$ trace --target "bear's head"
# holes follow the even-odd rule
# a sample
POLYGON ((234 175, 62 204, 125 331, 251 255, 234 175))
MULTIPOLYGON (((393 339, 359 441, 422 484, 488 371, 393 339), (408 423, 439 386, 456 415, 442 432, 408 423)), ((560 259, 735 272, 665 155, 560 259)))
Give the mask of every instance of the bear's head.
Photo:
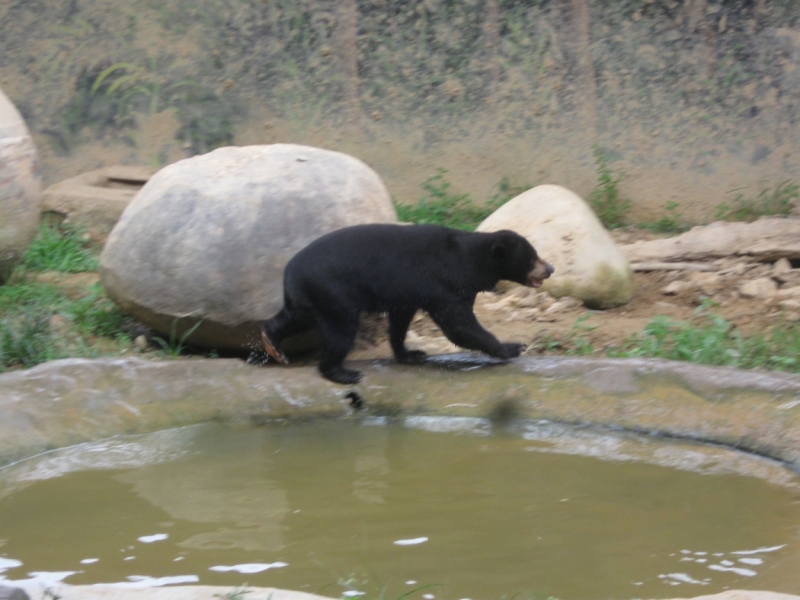
POLYGON ((536 288, 540 287, 543 281, 554 273, 554 267, 540 258, 532 245, 522 236, 510 230, 503 230, 493 233, 490 253, 497 266, 497 273, 500 279, 512 281, 527 286, 536 288))

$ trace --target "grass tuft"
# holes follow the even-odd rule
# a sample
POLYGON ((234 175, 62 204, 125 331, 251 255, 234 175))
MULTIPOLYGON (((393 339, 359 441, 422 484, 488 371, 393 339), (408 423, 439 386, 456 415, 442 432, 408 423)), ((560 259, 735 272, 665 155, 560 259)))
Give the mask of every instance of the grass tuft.
POLYGON ((619 185, 623 178, 622 174, 617 175, 611 167, 611 159, 607 152, 598 146, 594 146, 593 153, 595 160, 598 181, 597 186, 589 195, 589 204, 605 227, 612 229, 622 227, 625 223, 625 216, 631 205, 631 200, 622 197, 619 185))
POLYGON ((68 273, 95 271, 98 266, 98 258, 89 248, 88 241, 82 237, 82 233, 79 229, 64 225, 54 226, 42 225, 37 235, 31 243, 22 261, 22 267, 27 270, 36 272, 53 271, 68 273))
POLYGON ((622 348, 609 351, 609 356, 624 357, 654 357, 712 365, 722 365, 748 369, 759 368, 785 371, 800 372, 800 325, 784 323, 776 325, 771 332, 757 333, 746 337, 739 329, 720 316, 712 312, 713 302, 707 301, 700 306, 689 321, 681 322, 663 316, 655 317, 642 331, 631 338, 622 348))
POLYGON ((73 228, 43 226, 24 257, 22 263, 6 285, 0 286, 0 372, 9 369, 30 367, 57 358, 121 353, 130 341, 128 332, 133 324, 105 295, 99 283, 80 291, 77 299, 70 298, 54 285, 33 281, 31 275, 38 271, 82 272, 97 269, 97 259, 80 236, 80 232, 73 228))
POLYGON ((674 201, 668 201, 665 206, 665 215, 656 221, 639 223, 638 228, 645 229, 658 233, 663 233, 667 234, 682 233, 690 229, 690 225, 682 221, 681 216, 682 211, 679 211, 679 203, 674 201))
POLYGON ((442 225, 468 231, 474 231, 480 223, 501 206, 517 195, 528 189, 529 186, 513 186, 508 177, 504 176, 497 185, 497 191, 487 203, 478 205, 466 194, 456 194, 451 191, 451 182, 446 178, 447 170, 439 167, 436 174, 428 178, 421 186, 427 193, 420 201, 413 205, 394 204, 399 220, 419 224, 427 224, 442 225))
POLYGON ((734 190, 730 193, 735 193, 734 199, 729 203, 723 203, 717 206, 715 216, 716 220, 741 221, 751 222, 763 216, 787 216, 791 213, 794 203, 800 196, 800 186, 791 180, 787 180, 770 187, 764 187, 754 198, 746 196, 741 190, 734 190))

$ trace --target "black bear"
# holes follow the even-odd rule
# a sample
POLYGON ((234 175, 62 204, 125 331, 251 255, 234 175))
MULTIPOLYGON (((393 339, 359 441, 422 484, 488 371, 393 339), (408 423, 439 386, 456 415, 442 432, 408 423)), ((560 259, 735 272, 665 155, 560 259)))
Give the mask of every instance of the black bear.
POLYGON ((401 363, 422 363, 426 355, 422 351, 406 349, 404 339, 413 317, 418 310, 425 310, 452 342, 460 347, 483 352, 493 357, 506 359, 518 356, 526 346, 518 343, 501 343, 480 325, 472 311, 477 292, 492 290, 499 280, 508 280, 536 288, 555 270, 540 258, 531 244, 517 233, 506 230, 491 233, 465 232, 440 226, 371 224, 347 227, 322 236, 297 253, 287 264, 284 274, 284 305, 279 313, 262 324, 262 338, 266 353, 282 364, 289 362, 280 347, 284 338, 318 327, 322 345, 319 369, 323 376, 337 383, 352 384, 360 380, 361 372, 344 368, 343 363, 355 340, 361 312, 388 312, 390 341, 395 356, 401 363))

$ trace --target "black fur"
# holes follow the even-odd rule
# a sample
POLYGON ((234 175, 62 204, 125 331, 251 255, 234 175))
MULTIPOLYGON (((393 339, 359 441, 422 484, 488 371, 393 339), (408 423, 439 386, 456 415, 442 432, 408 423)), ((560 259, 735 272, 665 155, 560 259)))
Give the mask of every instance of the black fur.
POLYGON ((404 340, 412 318, 419 309, 426 311, 453 343, 464 348, 481 351, 494 357, 506 359, 518 356, 524 348, 524 344, 500 342, 479 324, 472 309, 477 292, 492 290, 500 279, 504 279, 527 285, 537 285, 552 273, 552 267, 539 260, 535 250, 525 238, 511 231, 472 233, 432 225, 359 225, 338 230, 317 239, 289 260, 284 275, 284 306, 279 313, 262 324, 264 344, 269 354, 281 362, 289 362, 279 348, 285 338, 318 327, 321 336, 322 352, 319 369, 326 378, 341 383, 356 383, 362 374, 341 366, 356 337, 361 312, 385 312, 389 315, 391 348, 399 362, 416 363, 424 361, 425 352, 407 350, 404 340))

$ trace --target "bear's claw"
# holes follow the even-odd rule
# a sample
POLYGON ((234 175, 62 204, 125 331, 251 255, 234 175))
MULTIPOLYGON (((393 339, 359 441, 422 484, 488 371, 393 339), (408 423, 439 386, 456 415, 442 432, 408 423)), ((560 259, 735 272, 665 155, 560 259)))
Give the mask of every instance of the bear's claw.
POLYGON ((288 357, 278 348, 273 344, 265 332, 262 331, 262 340, 264 348, 268 355, 280 364, 288 365, 289 363, 288 357))

